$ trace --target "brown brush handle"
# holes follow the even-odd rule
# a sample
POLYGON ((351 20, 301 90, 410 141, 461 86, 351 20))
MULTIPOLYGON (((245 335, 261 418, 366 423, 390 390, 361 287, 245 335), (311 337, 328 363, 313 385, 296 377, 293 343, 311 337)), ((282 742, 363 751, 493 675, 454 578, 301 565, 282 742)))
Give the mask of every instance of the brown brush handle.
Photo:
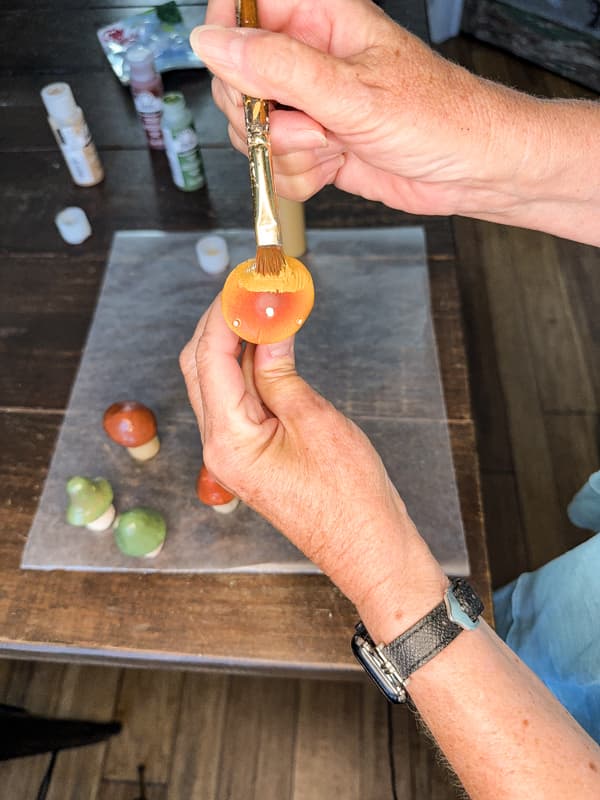
POLYGON ((258 28, 259 26, 257 6, 256 0, 240 0, 237 4, 237 23, 239 27, 245 27, 258 28))
MULTIPOLYGON (((252 192, 254 223, 257 246, 281 246, 281 235, 277 199, 274 188, 273 172, 269 131, 269 101, 244 95, 243 99, 246 127, 251 187, 252 192)), ((236 8, 239 27, 259 27, 257 7, 256 0, 237 0, 236 8)))

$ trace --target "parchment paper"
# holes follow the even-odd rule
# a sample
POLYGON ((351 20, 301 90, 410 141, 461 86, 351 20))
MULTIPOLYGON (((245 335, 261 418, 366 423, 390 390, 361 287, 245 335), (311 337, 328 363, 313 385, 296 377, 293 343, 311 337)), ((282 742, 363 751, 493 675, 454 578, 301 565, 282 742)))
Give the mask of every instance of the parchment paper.
MULTIPOLYGON (((197 264, 194 246, 201 233, 124 232, 116 234, 101 294, 48 475, 23 556, 23 568, 101 571, 237 572, 316 572, 316 568, 280 534, 246 506, 225 517, 201 505, 195 497, 195 479, 202 462, 201 442, 178 366, 178 354, 192 333, 198 318, 222 286, 224 276, 207 276, 197 264), (127 558, 116 548, 112 532, 94 533, 65 524, 65 482, 73 475, 105 476, 113 485, 117 511, 148 504, 165 514, 169 531, 162 553, 154 560, 127 558), (108 404, 130 398, 151 406, 157 417, 162 448, 156 459, 140 465, 104 434, 101 417, 108 404)), ((309 252, 302 258, 313 274, 316 290, 316 308, 296 339, 298 371, 318 390, 362 427, 379 451, 416 524, 449 575, 468 575, 468 561, 460 513, 431 318, 424 238, 422 228, 314 230, 308 233, 309 252)), ((228 241, 232 266, 251 256, 255 248, 252 230, 215 230, 228 241)))

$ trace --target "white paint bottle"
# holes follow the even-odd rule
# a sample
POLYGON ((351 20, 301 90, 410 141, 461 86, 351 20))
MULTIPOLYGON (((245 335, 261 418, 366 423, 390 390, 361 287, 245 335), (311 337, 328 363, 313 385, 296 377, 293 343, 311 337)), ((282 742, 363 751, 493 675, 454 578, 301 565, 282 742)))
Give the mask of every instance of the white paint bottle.
POLYGON ((81 108, 77 106, 70 87, 67 83, 57 82, 48 85, 41 90, 41 97, 48 113, 48 121, 64 158, 74 183, 79 186, 94 186, 103 180, 104 172, 81 108))

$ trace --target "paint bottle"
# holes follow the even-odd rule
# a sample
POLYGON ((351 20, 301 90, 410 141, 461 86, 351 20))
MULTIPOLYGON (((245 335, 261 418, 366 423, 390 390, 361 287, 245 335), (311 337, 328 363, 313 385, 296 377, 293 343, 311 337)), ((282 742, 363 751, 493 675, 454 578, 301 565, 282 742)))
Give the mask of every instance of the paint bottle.
POLYGON ((307 246, 304 207, 303 203, 296 201, 292 201, 282 197, 278 197, 281 230, 283 249, 286 254, 296 258, 300 257, 306 252, 307 246))
POLYGON ((151 50, 141 45, 134 45, 126 50, 126 58, 129 68, 130 86, 136 110, 144 128, 150 149, 164 149, 164 142, 161 126, 163 86, 161 77, 155 68, 154 56, 151 50))
POLYGON ((79 186, 94 186, 103 180, 104 172, 82 111, 77 105, 70 87, 67 83, 57 82, 45 86, 41 92, 41 97, 48 113, 48 121, 64 158, 74 183, 79 186))
POLYGON ((185 191, 194 191, 204 186, 205 180, 203 164, 197 135, 191 113, 185 102, 183 94, 179 92, 174 92, 165 95, 163 99, 163 118, 162 125, 166 151, 173 179, 176 186, 185 191))

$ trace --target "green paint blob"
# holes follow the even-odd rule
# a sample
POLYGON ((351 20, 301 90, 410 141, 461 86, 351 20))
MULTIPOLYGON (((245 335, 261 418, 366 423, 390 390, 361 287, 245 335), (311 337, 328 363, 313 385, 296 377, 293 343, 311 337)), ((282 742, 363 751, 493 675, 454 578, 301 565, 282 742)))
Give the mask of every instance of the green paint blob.
POLYGON ((84 526, 93 522, 108 510, 113 500, 113 491, 108 481, 100 477, 92 479, 75 475, 67 482, 66 489, 69 499, 69 503, 66 514, 67 523, 76 526, 84 526))
POLYGON ((153 509, 141 507, 132 509, 120 515, 114 533, 116 542, 120 550, 125 554, 130 556, 141 557, 145 556, 157 549, 164 542, 166 535, 166 523, 162 515, 153 509))

